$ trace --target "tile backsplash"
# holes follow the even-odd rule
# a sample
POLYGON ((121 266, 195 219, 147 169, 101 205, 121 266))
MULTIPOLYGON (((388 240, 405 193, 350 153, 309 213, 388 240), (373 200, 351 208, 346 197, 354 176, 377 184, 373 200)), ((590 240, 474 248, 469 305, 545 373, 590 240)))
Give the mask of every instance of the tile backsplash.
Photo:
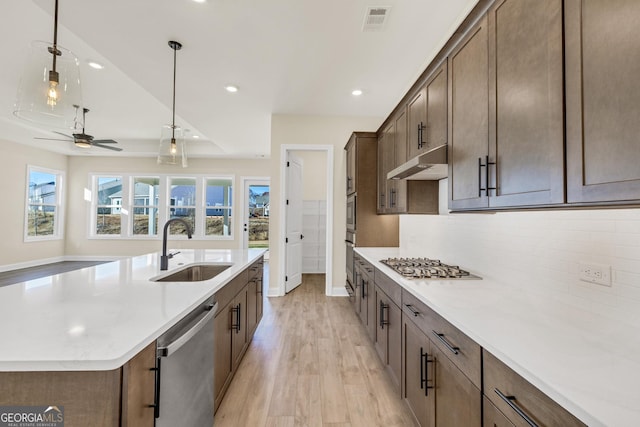
POLYGON ((551 299, 568 303, 620 321, 640 325, 640 209, 610 209, 501 212, 493 214, 449 214, 447 208, 447 180, 440 180, 440 215, 404 215, 400 217, 400 246, 408 255, 438 258, 444 262, 457 265, 483 277, 536 293, 542 293, 551 299), (611 265, 611 288, 579 280, 579 266, 581 262, 611 265))

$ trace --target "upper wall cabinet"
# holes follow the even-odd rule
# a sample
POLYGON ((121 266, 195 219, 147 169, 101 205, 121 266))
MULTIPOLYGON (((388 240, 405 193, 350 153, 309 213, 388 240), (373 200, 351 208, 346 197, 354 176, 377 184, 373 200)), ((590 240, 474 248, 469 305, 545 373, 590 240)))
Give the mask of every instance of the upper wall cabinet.
POLYGON ((563 64, 562 27, 562 0, 498 0, 449 57, 450 98, 449 121, 451 162, 450 167, 450 206, 452 210, 536 206, 564 203, 563 64))
POLYGON ((640 92, 637 88, 637 80, 640 75, 640 28, 637 21, 640 16, 640 3, 636 0, 565 0, 566 119, 567 133, 567 199, 568 203, 637 202, 640 198, 640 119, 640 92))
POLYGON ((487 207, 486 189, 483 194, 481 162, 488 156, 488 52, 488 35, 486 15, 467 35, 450 55, 448 72, 450 81, 449 94, 449 209, 463 209, 487 207))
POLYGON ((443 144, 447 144, 447 66, 446 61, 437 69, 428 80, 424 87, 410 100, 407 106, 408 121, 407 156, 410 159, 430 149, 443 144))

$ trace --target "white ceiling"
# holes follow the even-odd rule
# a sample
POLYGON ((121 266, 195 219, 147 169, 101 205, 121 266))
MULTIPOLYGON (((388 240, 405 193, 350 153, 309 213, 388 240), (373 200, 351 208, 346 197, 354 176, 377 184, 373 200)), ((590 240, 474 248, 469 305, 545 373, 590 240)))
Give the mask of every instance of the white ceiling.
POLYGON ((105 155, 152 156, 156 154, 161 126, 171 122, 171 108, 173 52, 166 42, 177 39, 184 47, 177 54, 176 122, 202 138, 189 141, 189 155, 206 157, 244 157, 269 156, 271 114, 284 114, 379 117, 383 121, 478 0, 386 0, 382 3, 364 0, 208 0, 203 4, 188 0, 59 0, 59 44, 75 53, 80 60, 84 104, 92 111, 87 115, 86 132, 99 139, 114 138, 125 151, 118 153, 97 148, 79 149, 66 142, 33 141, 33 137, 56 137, 47 129, 39 128, 12 116, 16 92, 31 40, 52 41, 54 0, 4 0, 0 29, 3 45, 0 87, 0 130, 3 138, 72 155, 105 155), (367 6, 392 6, 388 22, 383 32, 363 32, 362 27, 367 6), (87 60, 102 62, 106 69, 96 71, 88 67, 87 60), (226 84, 236 84, 241 90, 233 95, 224 90, 226 84), (350 94, 357 87, 365 93, 357 98, 350 94))

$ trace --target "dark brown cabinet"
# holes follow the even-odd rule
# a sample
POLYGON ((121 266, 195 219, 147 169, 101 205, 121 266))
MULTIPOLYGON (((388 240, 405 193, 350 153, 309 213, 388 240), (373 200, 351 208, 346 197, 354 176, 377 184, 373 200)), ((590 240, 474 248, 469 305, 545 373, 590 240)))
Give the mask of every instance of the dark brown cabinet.
POLYGON ((402 385, 403 396, 413 411, 421 426, 481 426, 482 421, 481 362, 481 350, 480 346, 446 321, 410 293, 402 291, 403 355, 402 385))
POLYGON ((435 400, 433 380, 433 359, 430 355, 430 341, 424 333, 407 317, 403 316, 402 327, 403 356, 402 383, 402 395, 421 427, 430 427, 435 426, 435 400))
MULTIPOLYGON (((536 425, 552 427, 584 427, 584 424, 555 402, 519 375, 504 364, 488 351, 483 350, 484 396, 496 407, 489 410, 494 412, 493 417, 503 421, 501 414, 516 426, 536 425)), ((504 425, 494 422, 499 426, 504 425)), ((484 411, 487 412, 487 404, 484 411)))
POLYGON ((636 88, 637 77, 640 73, 640 58, 637 54, 640 48, 640 29, 637 24, 640 13, 640 2, 633 0, 614 0, 606 1, 584 0, 565 0, 566 121, 567 131, 567 199, 568 203, 620 202, 637 204, 640 199, 640 148, 638 141, 640 130, 640 93, 636 88))
POLYGON ((375 290, 376 328, 374 340, 374 346, 390 377, 399 392, 401 391, 402 365, 402 319, 400 306, 402 305, 402 288, 396 283, 378 269, 375 269, 375 290))
POLYGON ((395 166, 394 154, 395 150, 394 142, 395 122, 393 122, 382 131, 378 137, 378 188, 377 197, 378 201, 377 210, 377 214, 383 214, 392 213, 389 196, 392 184, 391 180, 387 180, 387 175, 395 166))
POLYGON ((486 191, 482 191, 483 172, 480 168, 488 153, 489 130, 488 103, 488 53, 488 38, 487 19, 485 15, 459 44, 449 56, 449 146, 449 208, 453 210, 458 209, 469 209, 487 207, 486 191))
POLYGON ((349 209, 354 217, 352 222, 355 226, 355 236, 354 245, 362 247, 374 247, 397 246, 399 232, 398 217, 377 216, 377 205, 378 201, 377 190, 378 162, 378 141, 375 133, 365 132, 353 132, 345 148, 349 163, 351 158, 355 159, 354 165, 347 167, 352 169, 354 191, 348 199, 354 204, 349 209))
POLYGON ((377 210, 378 214, 438 214, 438 181, 414 181, 387 179, 388 172, 407 161, 407 112, 403 110, 378 134, 379 154, 378 181, 377 210))
POLYGON ((445 354, 432 343, 431 348, 431 354, 435 371, 434 378, 436 399, 435 403, 436 425, 440 427, 451 426, 480 427, 482 423, 481 408, 481 392, 445 354))
POLYGON ((262 318, 263 296, 262 284, 263 270, 263 259, 261 258, 233 279, 215 294, 215 298, 220 307, 214 319, 214 330, 215 342, 213 359, 214 365, 214 409, 217 410, 232 379, 250 343, 256 328, 262 318))
POLYGON ((454 210, 552 205, 564 203, 564 150, 562 0, 498 0, 449 57, 450 97, 449 121, 450 125, 450 208, 454 210))
POLYGON ((446 60, 432 75, 424 86, 407 105, 408 115, 408 137, 407 142, 408 160, 437 146, 447 144, 447 72, 446 60))
POLYGON ((373 340, 375 336, 375 322, 376 318, 375 307, 375 292, 374 271, 372 266, 366 261, 358 257, 356 259, 356 279, 355 296, 356 300, 355 304, 356 312, 359 316, 362 323, 365 327, 368 333, 369 337, 373 340))

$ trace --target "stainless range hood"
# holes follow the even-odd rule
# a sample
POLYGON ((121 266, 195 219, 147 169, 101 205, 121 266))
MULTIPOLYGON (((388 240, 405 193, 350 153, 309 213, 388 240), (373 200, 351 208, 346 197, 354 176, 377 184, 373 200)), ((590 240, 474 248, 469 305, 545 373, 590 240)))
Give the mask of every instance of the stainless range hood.
POLYGON ((424 180, 439 180, 448 177, 448 167, 447 144, 443 144, 432 149, 411 159, 405 163, 394 169, 387 174, 387 179, 424 180))

